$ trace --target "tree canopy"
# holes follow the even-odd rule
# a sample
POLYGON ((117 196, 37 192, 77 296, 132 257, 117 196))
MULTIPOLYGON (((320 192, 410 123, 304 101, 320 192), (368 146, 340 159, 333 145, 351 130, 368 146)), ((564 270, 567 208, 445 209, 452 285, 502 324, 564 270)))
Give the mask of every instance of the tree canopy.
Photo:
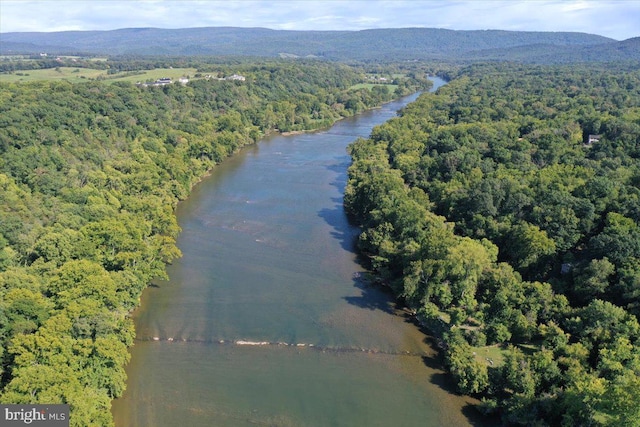
POLYGON ((366 81, 367 69, 327 63, 279 61, 244 62, 236 64, 201 63, 202 77, 188 83, 143 87, 129 83, 49 81, 0 85, 0 387, 2 403, 67 403, 71 409, 71 426, 111 426, 110 401, 123 393, 126 377, 124 369, 134 337, 133 324, 127 314, 138 305, 142 290, 154 279, 165 276, 165 265, 181 255, 174 242, 179 230, 173 209, 208 170, 237 150, 270 132, 314 129, 327 126, 338 119, 378 105, 402 93, 415 91, 426 84, 425 78, 399 77, 395 91, 352 87, 366 81), (232 70, 246 78, 242 81, 203 78, 208 73, 231 75, 232 70))
POLYGON ((493 64, 469 66, 451 74, 452 80, 435 94, 425 94, 402 111, 402 115, 376 128, 369 139, 356 141, 349 149, 353 158, 344 204, 352 218, 363 227, 358 244, 380 281, 390 287, 441 340, 445 360, 460 391, 484 398, 483 411, 498 411, 506 423, 522 425, 640 425, 637 408, 640 372, 640 228, 640 74, 637 67, 535 66, 493 64))

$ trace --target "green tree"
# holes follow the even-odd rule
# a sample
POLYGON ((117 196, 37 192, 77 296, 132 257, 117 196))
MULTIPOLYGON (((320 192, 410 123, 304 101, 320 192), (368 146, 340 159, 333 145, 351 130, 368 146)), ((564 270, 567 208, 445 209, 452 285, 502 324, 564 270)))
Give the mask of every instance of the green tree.
POLYGON ((573 293, 580 302, 587 302, 593 299, 601 297, 608 289, 612 278, 615 273, 615 265, 609 261, 607 257, 591 260, 584 268, 574 275, 574 280, 573 293))
POLYGON ((109 274, 101 265, 91 261, 86 260, 68 261, 58 270, 57 275, 49 282, 48 291, 51 293, 59 308, 66 306, 71 302, 82 298, 92 299, 98 301, 106 307, 113 308, 117 306, 118 298, 116 291, 116 285, 109 274))
POLYGON ((508 239, 509 243, 505 249, 506 253, 513 261, 513 265, 519 269, 525 269, 535 268, 540 261, 544 261, 546 257, 554 255, 556 251, 556 246, 554 240, 548 237, 547 233, 536 226, 525 222, 523 222, 512 227, 509 233, 508 239))
POLYGON ((471 347, 458 331, 452 331, 445 337, 448 347, 446 354, 446 363, 453 377, 459 391, 466 394, 473 394, 483 392, 488 386, 488 374, 487 365, 478 361, 474 355, 471 347))

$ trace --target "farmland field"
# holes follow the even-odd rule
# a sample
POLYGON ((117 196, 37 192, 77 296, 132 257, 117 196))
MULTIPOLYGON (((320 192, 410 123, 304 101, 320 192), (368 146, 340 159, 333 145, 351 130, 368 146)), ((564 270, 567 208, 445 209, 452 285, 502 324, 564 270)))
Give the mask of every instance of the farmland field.
POLYGON ((59 80, 80 81, 86 79, 94 79, 101 75, 106 76, 106 70, 101 70, 81 68, 65 67, 60 67, 58 68, 16 71, 16 72, 9 74, 0 74, 0 82, 22 82, 48 80, 59 80))
POLYGON ((192 78, 197 73, 197 69, 193 68, 158 68, 160 69, 148 70, 144 70, 140 71, 140 74, 128 75, 122 72, 122 77, 118 77, 118 74, 112 75, 107 78, 111 81, 126 81, 134 83, 138 82, 153 81, 166 77, 175 80, 182 77, 187 77, 192 78))
POLYGON ((65 80, 76 82, 92 79, 103 79, 108 82, 126 81, 134 83, 138 82, 153 81, 163 77, 167 77, 176 80, 181 77, 186 76, 192 76, 198 71, 194 68, 165 68, 150 70, 144 70, 135 74, 127 73, 123 73, 108 75, 106 70, 100 70, 83 68, 65 67, 60 67, 53 69, 26 70, 19 71, 9 74, 0 74, 0 82, 21 82, 51 80, 65 80))

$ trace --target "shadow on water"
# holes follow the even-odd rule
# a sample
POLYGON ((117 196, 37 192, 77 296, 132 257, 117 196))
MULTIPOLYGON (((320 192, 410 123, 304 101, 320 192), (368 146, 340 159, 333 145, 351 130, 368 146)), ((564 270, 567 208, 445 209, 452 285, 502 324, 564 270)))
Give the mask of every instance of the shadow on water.
POLYGON ((483 416, 478 410, 474 404, 468 404, 463 406, 461 410, 462 413, 467 419, 472 426, 480 427, 497 426, 503 425, 503 424, 498 416, 483 416))
MULTIPOLYGON (((334 180, 329 184, 335 187, 343 196, 348 179, 348 169, 351 164, 351 160, 347 157, 336 157, 334 163, 328 166, 327 165, 327 169, 335 173, 336 175, 334 180)), ((342 205, 342 196, 339 201, 342 205)))
POLYGON ((395 304, 390 293, 385 291, 378 286, 371 284, 364 274, 359 274, 353 277, 354 287, 361 289, 361 295, 357 296, 347 296, 343 299, 350 304, 360 308, 371 310, 379 310, 391 314, 395 314, 395 304))
POLYGON ((498 417, 488 417, 480 413, 476 406, 479 402, 472 397, 461 395, 457 390, 452 377, 446 370, 438 341, 430 332, 417 322, 415 317, 407 310, 403 310, 397 302, 389 289, 371 282, 365 273, 353 278, 354 286, 362 291, 361 296, 349 296, 343 298, 350 304, 368 310, 380 310, 393 315, 403 317, 405 322, 410 323, 417 327, 424 336, 424 343, 434 350, 433 353, 421 355, 422 363, 430 370, 429 382, 441 389, 451 396, 462 396, 468 402, 461 408, 461 412, 471 425, 477 427, 485 427, 502 424, 498 417))
MULTIPOLYGON (((450 374, 444 371, 444 362, 439 352, 432 355, 426 355, 422 356, 423 363, 430 369, 438 371, 430 375, 430 382, 450 394, 460 396, 453 381, 450 374)), ((496 425, 501 425, 500 420, 496 417, 488 417, 481 414, 476 406, 477 402, 473 402, 469 397, 469 402, 461 408, 461 412, 472 426, 481 427, 486 427, 496 425)), ((435 340, 431 337, 427 337, 426 342, 430 344, 432 348, 436 348, 435 340)))
MULTIPOLYGON (((369 278, 367 273, 361 273, 353 278, 353 286, 361 290, 361 295, 344 297, 345 301, 357 307, 369 310, 380 310, 387 313, 403 317, 406 322, 415 325, 424 336, 424 342, 434 351, 430 354, 422 355, 422 361, 431 372, 429 381, 433 384, 452 396, 460 396, 452 377, 446 370, 437 338, 436 338, 407 311, 399 309, 399 304, 390 289, 379 285, 369 278)), ((333 228, 332 235, 341 241, 343 249, 357 253, 357 263, 364 267, 366 263, 356 249, 356 242, 360 232, 359 228, 349 223, 343 205, 343 197, 331 199, 336 205, 331 209, 323 209, 318 214, 333 228)), ((488 417, 481 414, 476 407, 478 401, 468 396, 467 403, 461 408, 461 412, 471 425, 477 427, 486 427, 502 424, 498 417, 488 417)), ((348 180, 348 168, 351 164, 349 157, 346 162, 341 158, 335 158, 336 162, 327 168, 337 174, 336 178, 331 184, 339 190, 342 196, 348 180)), ((433 90, 445 83, 444 81, 436 81, 436 85, 433 90)))
POLYGON ((318 212, 318 216, 323 219, 326 223, 332 227, 330 233, 333 238, 340 242, 341 247, 346 251, 354 253, 359 232, 358 229, 349 225, 342 203, 342 198, 332 198, 332 201, 336 203, 333 208, 323 208, 318 212))
MULTIPOLYGON (((380 286, 370 279, 366 273, 359 273, 353 277, 353 285, 361 291, 360 296, 345 296, 344 300, 354 306, 368 310, 377 310, 397 316, 403 316, 406 322, 414 324, 425 336, 424 341, 429 347, 435 350, 432 354, 422 356, 422 363, 432 371, 429 381, 452 396, 460 396, 450 375, 446 371, 437 340, 425 327, 417 322, 415 317, 406 311, 402 313, 395 298, 390 289, 380 286)), ((335 173, 335 178, 331 183, 340 193, 340 197, 335 197, 331 199, 334 204, 333 208, 324 208, 318 212, 318 216, 332 227, 331 235, 340 242, 343 249, 356 254, 358 264, 365 267, 366 263, 356 251, 357 238, 360 232, 359 228, 350 223, 345 212, 343 202, 343 195, 348 179, 348 168, 351 164, 349 157, 336 157, 333 163, 326 168, 335 173)), ((477 401, 469 396, 467 404, 462 407, 461 412, 472 426, 481 427, 500 424, 500 420, 483 416, 478 410, 476 406, 477 401)))
MULTIPOLYGON (((444 362, 439 346, 438 340, 429 333, 423 326, 418 324, 413 317, 407 317, 407 321, 415 323, 425 336, 424 342, 436 351, 430 355, 423 355, 422 360, 425 366, 436 372, 432 373, 429 381, 449 394, 460 396, 452 377, 445 369, 444 362)), ((461 408, 461 412, 467 419, 471 425, 479 427, 484 427, 496 425, 502 425, 498 417, 491 417, 481 414, 476 406, 479 402, 468 396, 469 402, 461 408)))
MULTIPOLYGON (((317 215, 332 227, 331 236, 338 241, 343 249, 356 255, 356 261, 361 267, 366 264, 361 255, 356 251, 356 247, 360 229, 350 223, 345 211, 343 196, 347 180, 347 169, 350 163, 343 157, 336 157, 331 165, 326 167, 337 175, 330 184, 338 189, 341 197, 332 197, 331 200, 334 204, 332 208, 322 208, 317 215)), ((387 313, 394 314, 396 305, 392 293, 387 289, 375 284, 363 272, 353 276, 353 286, 361 290, 360 295, 343 297, 351 305, 370 310, 380 310, 387 313)))
POLYGON ((344 207, 344 201, 343 197, 348 175, 347 170, 350 164, 349 158, 341 156, 334 158, 332 164, 328 165, 327 169, 337 174, 330 185, 336 188, 340 193, 340 197, 332 197, 331 200, 335 205, 331 208, 323 208, 318 212, 318 216, 323 219, 326 223, 332 227, 331 236, 339 241, 343 249, 350 252, 355 253, 356 244, 360 231, 358 227, 351 225, 347 217, 344 207))

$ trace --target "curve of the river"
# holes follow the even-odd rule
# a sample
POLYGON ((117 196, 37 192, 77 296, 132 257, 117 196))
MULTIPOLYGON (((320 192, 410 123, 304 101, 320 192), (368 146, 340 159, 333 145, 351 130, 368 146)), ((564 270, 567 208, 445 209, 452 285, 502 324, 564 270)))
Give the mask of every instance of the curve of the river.
POLYGON ((396 312, 389 296, 358 279, 363 270, 357 261, 353 246, 358 230, 348 224, 341 203, 350 159, 344 148, 359 136, 367 137, 373 127, 395 116, 395 112, 418 96, 414 95, 338 123, 328 130, 305 134, 268 137, 218 165, 176 210, 182 231, 177 242, 184 256, 168 268, 170 281, 156 283, 144 292, 141 306, 134 314, 138 339, 132 348, 125 396, 113 402, 113 413, 117 427, 232 426, 264 425, 293 426, 461 426, 477 424, 470 418, 469 399, 451 393, 445 374, 439 369, 433 350, 417 327, 396 312))

